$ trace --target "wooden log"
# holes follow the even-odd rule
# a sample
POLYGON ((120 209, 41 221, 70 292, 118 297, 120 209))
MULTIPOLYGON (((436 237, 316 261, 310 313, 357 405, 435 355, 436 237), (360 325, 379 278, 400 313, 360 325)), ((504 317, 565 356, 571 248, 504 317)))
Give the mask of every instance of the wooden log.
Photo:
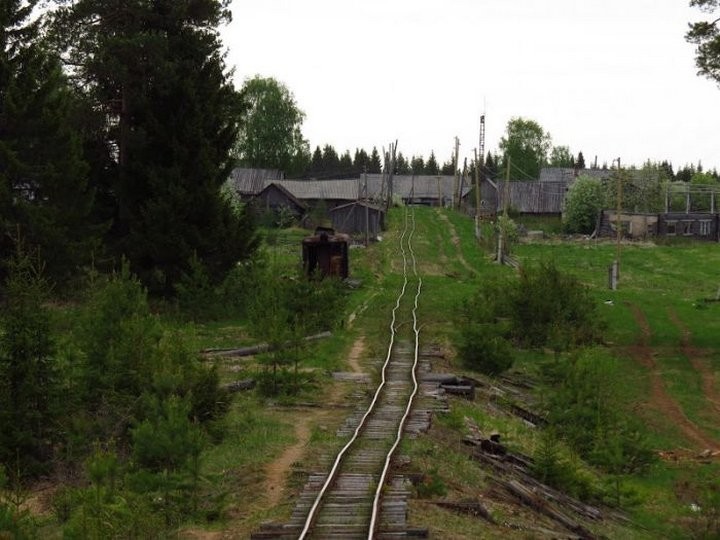
POLYGON ((495 521, 492 517, 487 509, 478 501, 463 502, 443 501, 433 501, 434 504, 440 507, 452 510, 464 514, 481 517, 490 523, 495 524, 495 521))
POLYGON ((221 388, 229 392, 233 393, 241 391, 253 389, 256 385, 256 381, 253 379, 243 379, 245 380, 236 381, 222 385, 221 388))
MULTIPOLYGON (((218 356, 229 357, 241 357, 254 355, 273 350, 269 344, 262 343, 257 345, 237 348, 215 349, 205 349, 200 351, 201 354, 210 357, 218 356)), ((308 342, 328 338, 332 336, 332 332, 326 331, 310 336, 304 337, 303 341, 308 342)), ((278 348, 283 349, 291 347, 292 343, 285 343, 278 348)))
POLYGON ((473 401, 475 397, 475 390, 474 386, 456 385, 442 384, 441 388, 445 390, 445 392, 449 394, 462 396, 471 401, 473 401))
POLYGON ((495 478, 494 481, 499 484, 519 500, 525 505, 538 511, 564 526, 567 529, 579 535, 584 539, 594 539, 595 537, 591 532, 579 523, 573 520, 546 502, 544 500, 515 480, 505 481, 495 478))

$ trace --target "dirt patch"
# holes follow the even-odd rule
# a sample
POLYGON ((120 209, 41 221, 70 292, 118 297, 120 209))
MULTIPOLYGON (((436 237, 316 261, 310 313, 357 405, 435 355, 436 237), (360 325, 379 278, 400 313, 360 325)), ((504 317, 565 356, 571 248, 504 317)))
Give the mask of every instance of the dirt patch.
POLYGON ((354 342, 348 357, 348 364, 352 372, 358 373, 363 371, 359 364, 359 360, 362 356, 364 352, 366 347, 365 340, 365 336, 361 335, 354 342))
POLYGON ((460 246, 460 239, 453 224, 449 220, 446 215, 445 215, 439 211, 436 211, 438 216, 448 227, 451 237, 451 242, 455 247, 457 252, 456 257, 461 264, 468 270, 472 273, 478 274, 478 271, 470 265, 464 257, 461 251, 460 246))
POLYGON ((651 393, 649 405, 663 414, 667 420, 678 427, 688 440, 701 449, 710 449, 715 450, 720 449, 720 444, 701 430, 698 426, 688 419, 677 402, 668 394, 654 357, 652 348, 649 346, 651 334, 650 326, 644 313, 637 305, 629 304, 634 318, 641 331, 638 342, 630 351, 634 359, 641 365, 650 371, 651 393))
POLYGON ((706 351, 696 348, 692 346, 692 336, 690 330, 679 317, 677 313, 673 308, 669 308, 668 312, 670 318, 673 323, 681 332, 681 345, 683 354, 687 357, 693 367, 701 376, 703 394, 712 407, 718 418, 720 424, 720 392, 718 389, 714 374, 710 367, 706 351))
POLYGON ((310 438, 311 432, 310 425, 320 414, 314 415, 310 415, 304 412, 293 417, 295 429, 296 443, 286 448, 284 452, 275 460, 266 466, 266 479, 264 487, 267 499, 267 502, 270 507, 275 506, 280 503, 283 497, 287 474, 290 470, 293 464, 301 460, 304 454, 305 448, 310 438))
POLYGON ((28 511, 35 516, 45 516, 50 515, 53 511, 52 504, 52 500, 60 486, 59 484, 50 482, 43 481, 36 484, 30 489, 26 500, 22 503, 21 508, 28 511))
MULTIPOLYGON (((332 411, 320 409, 316 411, 303 410, 302 412, 291 413, 295 432, 296 442, 292 445, 287 447, 279 457, 267 465, 265 469, 266 475, 264 490, 268 506, 272 507, 277 505, 282 501, 285 491, 287 478, 293 464, 302 460, 312 432, 312 426, 331 415, 332 411)), ((362 372, 359 362, 366 349, 365 336, 361 335, 355 340, 348 356, 348 363, 350 370, 357 373, 362 372)), ((339 384, 333 384, 326 399, 328 403, 336 403, 341 400, 343 392, 343 386, 339 384)))

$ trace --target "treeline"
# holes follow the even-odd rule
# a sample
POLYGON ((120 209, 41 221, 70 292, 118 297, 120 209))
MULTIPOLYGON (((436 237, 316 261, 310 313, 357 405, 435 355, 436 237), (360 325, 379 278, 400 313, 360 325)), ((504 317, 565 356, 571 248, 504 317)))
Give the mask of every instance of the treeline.
MULTIPOLYGON (((322 147, 317 146, 311 155, 307 159, 303 168, 290 176, 300 178, 333 178, 356 177, 364 173, 373 174, 378 174, 386 170, 386 161, 375 146, 369 153, 363 149, 356 149, 353 155, 348 149, 340 155, 331 144, 327 144, 322 147)), ((414 156, 407 158, 400 150, 395 157, 393 169, 394 174, 409 175, 455 175, 455 168, 452 157, 440 165, 433 151, 426 161, 423 156, 414 156)), ((462 172, 462 165, 458 168, 462 172)))

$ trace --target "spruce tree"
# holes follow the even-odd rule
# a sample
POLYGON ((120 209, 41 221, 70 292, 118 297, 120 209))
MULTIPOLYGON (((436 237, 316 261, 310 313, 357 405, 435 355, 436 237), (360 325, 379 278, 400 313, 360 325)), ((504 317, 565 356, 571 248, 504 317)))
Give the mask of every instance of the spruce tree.
POLYGON ((248 211, 234 207, 221 191, 233 166, 232 149, 237 137, 241 102, 226 73, 217 26, 230 19, 227 0, 78 0, 58 11, 55 29, 61 46, 78 67, 75 74, 83 90, 96 107, 104 111, 107 129, 102 135, 112 163, 102 172, 113 196, 114 218, 108 239, 116 256, 127 255, 132 269, 152 291, 169 295, 195 255, 214 282, 219 281, 239 260, 251 255, 257 243, 248 211))
POLYGON ((75 120, 79 106, 60 67, 59 59, 50 53, 41 38, 38 21, 27 22, 37 1, 10 0, 0 12, 0 268, 16 249, 14 238, 22 236, 28 245, 36 247, 45 263, 48 277, 63 281, 73 274, 77 267, 89 263, 99 246, 100 229, 92 224, 93 192, 88 185, 88 167, 82 156, 82 138, 75 120))
POLYGON ((440 168, 438 164, 435 156, 434 151, 431 151, 430 157, 428 159, 425 165, 426 173, 430 175, 436 175, 440 174, 440 168))
POLYGON ((0 427, 0 467, 15 471, 18 467, 23 475, 33 475, 42 471, 43 462, 49 457, 56 409, 53 405, 57 396, 58 380, 56 374, 53 343, 50 330, 50 316, 44 304, 48 291, 47 284, 41 273, 43 267, 26 252, 22 241, 18 240, 17 250, 9 262, 9 273, 5 283, 7 298, 0 319, 0 427))
POLYGON ((382 165, 380 156, 378 151, 376 147, 373 147, 372 153, 370 155, 368 165, 368 173, 378 174, 382 172, 382 165))

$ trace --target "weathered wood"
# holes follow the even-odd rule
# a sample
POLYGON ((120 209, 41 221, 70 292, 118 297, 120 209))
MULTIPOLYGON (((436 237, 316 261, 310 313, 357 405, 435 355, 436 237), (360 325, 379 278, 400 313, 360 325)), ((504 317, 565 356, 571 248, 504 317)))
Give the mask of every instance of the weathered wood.
POLYGON ((573 532, 585 539, 592 539, 596 536, 581 524, 573 520, 549 504, 535 493, 525 487, 516 480, 505 481, 494 477, 493 481, 500 485, 527 506, 544 514, 573 532))
MULTIPOLYGON (((219 348, 211 349, 206 349, 199 351, 204 355, 210 357, 218 356, 229 357, 240 357, 249 356, 278 349, 273 349, 268 343, 262 343, 257 345, 237 348, 229 348, 223 349, 219 348)), ((332 332, 326 331, 310 336, 304 337, 303 341, 308 342, 328 338, 332 336, 332 332)), ((281 350, 292 346, 292 343, 287 343, 279 347, 281 350)))
POLYGON ((478 501, 461 502, 447 501, 432 501, 437 506, 458 512, 464 514, 481 517, 492 524, 496 523, 486 508, 478 501))
POLYGON ((475 390, 474 386, 464 385, 456 385, 442 384, 441 387, 445 392, 449 394, 462 396, 471 401, 475 399, 475 390))
POLYGON ((236 381, 222 385, 222 389, 227 391, 233 393, 241 391, 253 389, 256 385, 256 381, 253 379, 243 379, 245 380, 236 381))

